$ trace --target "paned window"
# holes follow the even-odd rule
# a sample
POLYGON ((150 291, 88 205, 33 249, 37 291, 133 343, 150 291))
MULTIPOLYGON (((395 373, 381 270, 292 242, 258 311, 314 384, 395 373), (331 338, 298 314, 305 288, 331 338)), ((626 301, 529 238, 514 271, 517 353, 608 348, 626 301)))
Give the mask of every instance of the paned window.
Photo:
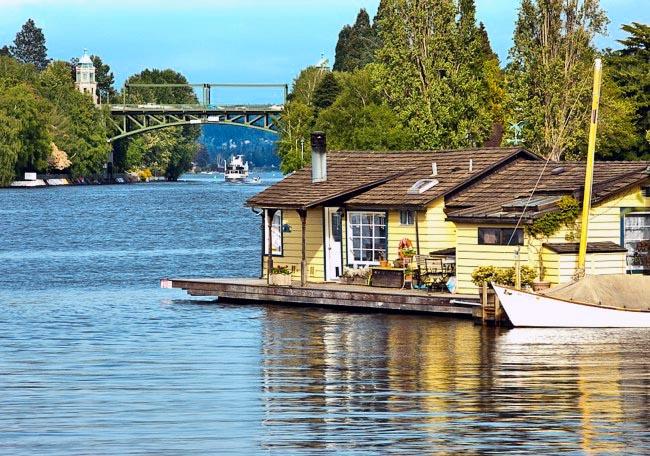
POLYGON ((509 228, 478 228, 478 245, 523 245, 524 237, 523 229, 519 228, 517 229, 509 228))
POLYGON ((403 225, 414 225, 414 211, 410 210, 403 210, 401 211, 400 212, 400 224, 403 225))
POLYGON ((642 261, 637 259, 637 245, 639 241, 650 240, 650 213, 630 213, 625 215, 624 224, 624 238, 623 245, 628 251, 628 270, 643 270, 644 266, 642 261))
MULTIPOLYGON (((279 256, 283 255, 282 220, 282 210, 277 210, 273 217, 271 230, 272 248, 272 254, 275 256, 279 256)), ((268 240, 269 236, 268 227, 268 212, 265 210, 265 219, 264 228, 265 232, 264 251, 267 256, 268 254, 268 240)))
POLYGON ((365 265, 377 263, 381 257, 386 257, 387 235, 387 217, 385 212, 372 212, 350 211, 348 214, 348 252, 350 263, 365 265))

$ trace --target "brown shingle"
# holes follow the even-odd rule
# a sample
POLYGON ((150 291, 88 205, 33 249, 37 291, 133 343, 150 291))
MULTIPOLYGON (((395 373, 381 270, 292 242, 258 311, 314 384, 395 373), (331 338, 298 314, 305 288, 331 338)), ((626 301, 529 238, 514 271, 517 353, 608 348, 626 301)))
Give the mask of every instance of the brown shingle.
MULTIPOLYGON (((626 252, 627 249, 611 241, 606 241, 602 242, 587 242, 587 253, 613 253, 626 252)), ((580 243, 544 243, 543 246, 554 252, 561 254, 578 254, 580 243)))
POLYGON ((333 202, 360 207, 422 207, 479 175, 496 164, 521 156, 533 161, 537 157, 519 148, 485 148, 465 150, 376 152, 341 151, 327 153, 327 182, 311 183, 311 168, 298 171, 249 199, 245 205, 266 208, 306 208, 333 202), (407 190, 418 180, 431 177, 433 161, 437 164, 438 174, 435 178, 440 183, 422 194, 414 195, 407 194, 407 190), (472 160, 473 172, 469 172, 469 161, 472 160))
MULTIPOLYGON (((487 176, 479 182, 474 183, 471 187, 449 197, 446 202, 447 213, 450 220, 483 221, 514 223, 521 217, 521 211, 517 213, 510 210, 504 210, 504 206, 512 205, 516 201, 527 201, 534 189, 534 197, 546 195, 571 195, 581 200, 584 187, 586 162, 539 162, 519 160, 487 176)), ((645 172, 649 162, 596 162, 594 169, 592 204, 597 203, 631 187, 646 182, 650 176, 645 172)), ((550 211, 548 207, 535 212, 527 212, 524 220, 534 219, 550 211)))

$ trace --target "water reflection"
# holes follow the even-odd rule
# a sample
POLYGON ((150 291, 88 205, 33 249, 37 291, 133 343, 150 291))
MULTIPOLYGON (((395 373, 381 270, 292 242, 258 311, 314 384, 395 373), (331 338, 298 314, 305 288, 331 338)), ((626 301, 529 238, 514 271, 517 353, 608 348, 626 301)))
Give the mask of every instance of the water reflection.
POLYGON ((271 307, 264 310, 263 337, 263 391, 265 433, 261 441, 264 448, 311 453, 324 451, 351 452, 362 450, 375 454, 404 454, 431 451, 442 454, 500 452, 518 448, 525 452, 548 451, 620 452, 649 450, 650 437, 645 426, 648 395, 648 366, 644 359, 622 366, 628 334, 599 333, 591 331, 503 330, 476 327, 469 322, 409 316, 358 314, 271 307))

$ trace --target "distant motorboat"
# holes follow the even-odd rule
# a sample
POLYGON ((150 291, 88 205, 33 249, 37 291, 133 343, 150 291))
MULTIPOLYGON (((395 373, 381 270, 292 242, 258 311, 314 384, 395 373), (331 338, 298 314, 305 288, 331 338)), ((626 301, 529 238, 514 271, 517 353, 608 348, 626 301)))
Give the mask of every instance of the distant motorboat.
POLYGON ((263 182, 260 176, 256 176, 249 180, 249 182, 252 184, 255 184, 263 182))
POLYGON ((249 173, 249 169, 248 162, 244 160, 244 155, 238 155, 231 157, 230 162, 225 162, 225 167, 224 178, 226 182, 245 182, 248 177, 249 173))

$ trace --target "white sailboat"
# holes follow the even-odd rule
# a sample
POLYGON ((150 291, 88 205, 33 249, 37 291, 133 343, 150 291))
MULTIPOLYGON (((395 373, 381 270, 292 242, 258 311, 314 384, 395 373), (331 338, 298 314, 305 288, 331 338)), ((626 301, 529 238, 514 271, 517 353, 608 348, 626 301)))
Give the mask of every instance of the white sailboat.
MULTIPOLYGON (((533 327, 650 327, 650 277, 622 275, 604 275, 584 277, 579 281, 557 288, 546 293, 534 293, 494 284, 493 287, 503 308, 514 326, 533 327)), ((596 59, 594 70, 594 84, 591 121, 583 203, 582 228, 578 261, 578 272, 584 275, 587 246, 589 214, 591 203, 592 184, 595 153, 595 146, 602 68, 600 59, 596 59)))

